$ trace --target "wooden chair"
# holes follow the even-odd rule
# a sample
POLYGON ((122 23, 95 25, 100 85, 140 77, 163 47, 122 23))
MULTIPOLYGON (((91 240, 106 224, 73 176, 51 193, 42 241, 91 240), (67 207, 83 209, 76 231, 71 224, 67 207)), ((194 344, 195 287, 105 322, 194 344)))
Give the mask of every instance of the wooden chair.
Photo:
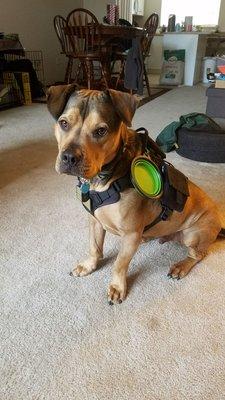
POLYGON ((54 27, 56 34, 61 46, 61 53, 65 55, 68 59, 65 75, 64 81, 69 84, 71 80, 72 71, 73 67, 73 62, 72 51, 68 36, 67 36, 65 31, 66 27, 66 21, 62 16, 58 15, 57 14, 54 18, 54 27))
POLYGON ((100 66, 101 78, 103 78, 104 85, 108 88, 107 75, 104 68, 107 53, 103 53, 101 49, 101 32, 100 25, 96 17, 88 10, 81 8, 77 8, 69 13, 66 21, 67 25, 66 32, 68 36, 72 50, 73 56, 79 59, 80 63, 85 74, 87 78, 87 85, 88 89, 92 88, 95 82, 94 69, 94 63, 98 62, 100 66))
MULTIPOLYGON (((132 40, 130 39, 116 38, 118 39, 114 39, 114 43, 112 43, 112 54, 111 58, 112 58, 111 72, 114 77, 118 76, 117 77, 115 84, 115 89, 117 89, 120 82, 124 74, 124 68, 126 60, 127 55, 126 50, 128 50, 132 45, 132 40), (114 71, 114 67, 117 60, 120 63, 119 68, 117 72, 114 71)), ((132 27, 132 24, 128 21, 124 19, 120 18, 117 23, 122 26, 132 27)))
MULTIPOLYGON (((151 94, 150 87, 147 72, 145 64, 145 59, 150 56, 150 50, 151 44, 157 28, 158 26, 159 18, 158 14, 154 13, 148 17, 148 18, 144 24, 143 29, 143 35, 141 41, 141 45, 143 60, 143 79, 146 86, 147 88, 149 98, 151 94)), ((124 70, 126 62, 127 56, 127 54, 123 52, 121 53, 118 52, 117 57, 121 62, 120 67, 119 74, 116 83, 115 88, 117 89, 118 86, 121 79, 124 75, 124 70)))
POLYGON ((142 49, 143 61, 144 75, 144 79, 147 89, 149 97, 150 97, 150 87, 147 73, 145 63, 145 59, 150 56, 150 49, 152 41, 158 26, 159 18, 159 17, 157 13, 152 13, 145 22, 143 28, 143 36, 141 44, 142 49))

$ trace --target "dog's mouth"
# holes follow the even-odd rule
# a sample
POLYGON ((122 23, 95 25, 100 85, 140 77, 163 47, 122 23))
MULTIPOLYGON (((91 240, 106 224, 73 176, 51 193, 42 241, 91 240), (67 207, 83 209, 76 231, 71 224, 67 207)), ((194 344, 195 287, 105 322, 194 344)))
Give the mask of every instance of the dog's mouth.
POLYGON ((75 165, 67 165, 63 164, 63 162, 58 163, 56 160, 55 170, 56 168, 57 173, 61 174, 65 174, 75 176, 79 176, 83 177, 83 175, 85 175, 84 169, 82 165, 79 165, 82 163, 79 163, 75 165))
POLYGON ((77 176, 81 177, 85 179, 91 179, 93 175, 93 173, 91 173, 91 168, 85 163, 83 159, 77 160, 76 162, 72 163, 67 163, 63 162, 62 156, 58 156, 56 160, 55 168, 57 173, 61 175, 61 174, 65 174, 73 176, 77 176))

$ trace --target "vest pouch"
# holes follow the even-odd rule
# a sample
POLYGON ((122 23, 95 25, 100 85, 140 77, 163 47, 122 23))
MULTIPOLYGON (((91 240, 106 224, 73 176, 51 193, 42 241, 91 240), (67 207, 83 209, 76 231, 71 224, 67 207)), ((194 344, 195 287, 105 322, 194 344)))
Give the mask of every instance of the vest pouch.
POLYGON ((171 209, 179 212, 183 211, 187 198, 189 195, 188 182, 188 178, 181 172, 168 163, 165 162, 162 167, 163 176, 164 178, 163 185, 164 191, 163 189, 163 194, 161 198, 161 204, 171 209))

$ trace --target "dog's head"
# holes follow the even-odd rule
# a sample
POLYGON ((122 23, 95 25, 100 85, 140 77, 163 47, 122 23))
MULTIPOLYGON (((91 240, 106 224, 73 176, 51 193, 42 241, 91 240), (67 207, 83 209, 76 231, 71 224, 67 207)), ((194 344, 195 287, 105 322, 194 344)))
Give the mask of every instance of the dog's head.
POLYGON ((100 172, 103 166, 111 161, 116 155, 122 144, 126 145, 128 132, 127 126, 131 126, 132 119, 137 106, 137 99, 129 94, 113 90, 99 91, 83 89, 79 90, 73 85, 52 86, 47 93, 47 104, 50 112, 56 121, 55 133, 58 144, 59 153, 56 162, 56 172, 80 176, 89 179, 93 177, 100 172))

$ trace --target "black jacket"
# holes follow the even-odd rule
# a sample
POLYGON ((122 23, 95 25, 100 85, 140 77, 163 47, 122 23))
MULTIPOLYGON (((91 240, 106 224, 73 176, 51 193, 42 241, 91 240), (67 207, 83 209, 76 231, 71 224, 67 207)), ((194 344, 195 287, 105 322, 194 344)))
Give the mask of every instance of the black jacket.
POLYGON ((143 60, 140 39, 136 38, 132 40, 132 46, 129 50, 127 56, 127 58, 125 68, 125 73, 124 84, 125 88, 132 90, 137 90, 137 94, 142 95, 143 93, 143 60))

